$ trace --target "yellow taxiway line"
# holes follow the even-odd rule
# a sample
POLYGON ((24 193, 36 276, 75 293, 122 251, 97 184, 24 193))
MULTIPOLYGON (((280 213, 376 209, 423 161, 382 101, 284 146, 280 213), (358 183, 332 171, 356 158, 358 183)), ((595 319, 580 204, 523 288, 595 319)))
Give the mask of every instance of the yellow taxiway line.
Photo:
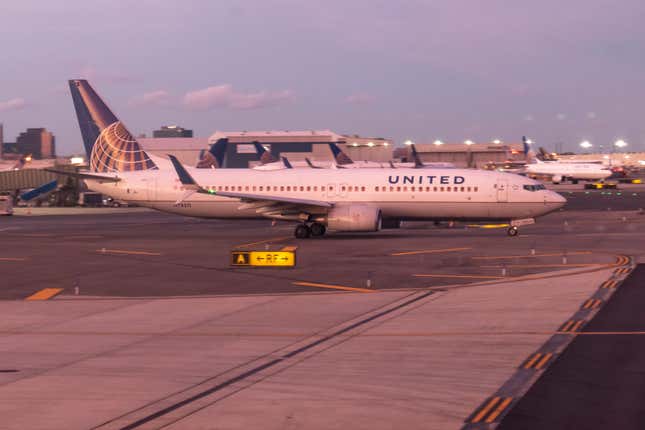
POLYGON ((0 257, 0 262, 11 262, 26 261, 26 258, 18 257, 0 257))
POLYGON ((97 249, 96 251, 97 253, 106 254, 112 254, 135 255, 142 255, 157 256, 161 256, 162 254, 161 253, 145 251, 122 250, 106 249, 97 249))
POLYGON ((32 301, 39 301, 46 300, 50 299, 58 294, 64 290, 61 288, 46 288, 41 290, 26 298, 25 300, 32 301))
POLYGON ((444 274, 413 274, 412 276, 416 277, 439 278, 459 278, 482 279, 504 279, 508 277, 497 276, 475 275, 466 275, 444 274))
POLYGON ((492 256, 474 256, 470 258, 475 259, 482 260, 499 259, 525 258, 545 257, 554 256, 562 256, 585 255, 592 254, 592 251, 576 251, 578 252, 558 253, 553 253, 521 255, 492 256))
POLYGON ((504 268, 539 268, 562 267, 586 267, 601 266, 605 266, 605 264, 599 263, 582 263, 578 264, 520 264, 512 265, 514 264, 504 265, 483 265, 477 267, 484 268, 495 268, 499 269, 504 268))
POLYGON ((284 236, 280 237, 277 237, 260 241, 243 244, 237 245, 235 245, 235 248, 239 248, 251 246, 256 245, 273 242, 281 242, 294 237, 292 236, 284 236))
POLYGON ((421 250, 402 252, 392 253, 389 255, 394 256, 414 255, 421 254, 428 254, 448 252, 453 252, 470 250, 473 248, 465 247, 459 248, 453 248, 439 249, 425 250, 421 250))
POLYGON ((374 290, 362 288, 351 287, 336 285, 318 283, 306 282, 292 282, 293 285, 301 286, 305 286, 331 289, 349 291, 365 293, 371 293, 375 292, 374 290))

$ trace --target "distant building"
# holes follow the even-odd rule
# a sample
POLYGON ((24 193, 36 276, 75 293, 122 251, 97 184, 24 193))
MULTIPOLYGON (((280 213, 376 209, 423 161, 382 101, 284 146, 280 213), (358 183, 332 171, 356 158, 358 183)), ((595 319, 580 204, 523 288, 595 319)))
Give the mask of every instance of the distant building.
POLYGON ((158 130, 153 130, 153 138, 193 138, 193 130, 185 129, 176 125, 170 125, 168 126, 163 126, 158 130))
POLYGON ((31 154, 34 159, 48 159, 56 157, 55 144, 55 136, 44 128, 28 128, 26 132, 22 132, 17 138, 14 147, 14 151, 21 154, 31 154))
POLYGON ((282 156, 286 157, 291 161, 304 161, 306 157, 315 162, 333 161, 333 156, 328 143, 334 142, 349 155, 349 157, 357 161, 386 161, 391 159, 392 153, 392 146, 389 141, 381 138, 365 138, 357 136, 344 136, 329 130, 308 130, 304 131, 240 131, 234 132, 216 131, 209 139, 209 144, 213 144, 222 138, 228 142, 224 168, 243 168, 252 167, 259 163, 258 155, 253 144, 257 142, 264 146, 277 159, 282 156))
MULTIPOLYGON (((473 143, 469 144, 461 143, 443 143, 439 144, 429 143, 428 144, 420 143, 415 145, 421 159, 425 162, 448 162, 452 163, 457 167, 478 168, 482 168, 489 163, 503 163, 507 161, 524 161, 526 158, 522 150, 522 143, 500 143, 492 142, 490 143, 473 143)), ((407 160, 412 160, 409 155, 407 160)))
POLYGON ((3 137, 3 125, 4 124, 0 123, 0 159, 2 159, 3 153, 4 142, 3 137))

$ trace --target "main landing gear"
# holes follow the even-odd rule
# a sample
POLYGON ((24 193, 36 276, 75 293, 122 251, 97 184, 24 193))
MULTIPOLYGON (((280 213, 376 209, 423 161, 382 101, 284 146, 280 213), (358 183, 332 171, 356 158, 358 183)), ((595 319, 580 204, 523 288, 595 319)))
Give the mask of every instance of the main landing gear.
POLYGON ((514 237, 518 235, 519 233, 518 227, 516 226, 512 226, 508 228, 507 232, 508 236, 514 237))
POLYGON ((304 223, 297 225, 294 231, 294 236, 299 239, 305 239, 311 236, 317 237, 322 236, 326 233, 326 228, 324 224, 315 222, 308 225, 304 223))

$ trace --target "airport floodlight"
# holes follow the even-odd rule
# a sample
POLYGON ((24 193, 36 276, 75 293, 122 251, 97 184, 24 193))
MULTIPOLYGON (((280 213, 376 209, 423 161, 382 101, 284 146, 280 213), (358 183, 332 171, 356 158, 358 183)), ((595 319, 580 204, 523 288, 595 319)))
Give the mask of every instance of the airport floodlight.
POLYGON ((371 141, 367 143, 368 147, 373 147, 374 145, 375 144, 371 141))
POLYGON ((26 157, 23 159, 27 162, 31 162, 32 161, 32 157, 31 155, 26 157))
POLYGON ((491 142, 494 144, 500 144, 503 142, 499 139, 495 139, 491 142))
POLYGON ((615 146, 619 148, 623 148, 627 146, 628 144, 624 140, 620 139, 614 143, 615 146))
POLYGON ((528 139, 527 138, 526 143, 530 145, 534 143, 532 139, 528 139))
POLYGON ((413 141, 409 140, 407 140, 403 143, 407 146, 409 146, 413 145, 413 141))
POLYGON ((352 145, 353 147, 357 147, 358 145, 358 143, 357 142, 353 142, 352 145))
POLYGON ((586 140, 582 142, 581 141, 580 145, 582 148, 587 149, 591 148, 593 145, 588 141, 586 140))
POLYGON ((443 145, 443 142, 442 141, 437 139, 438 140, 436 140, 432 143, 437 146, 443 145))
POLYGON ((388 145, 389 147, 389 141, 388 143, 387 141, 383 143, 383 146, 387 147, 388 145))
POLYGON ((472 140, 468 139, 469 140, 465 140, 464 143, 465 144, 469 146, 475 143, 472 140))
POLYGON ((82 157, 71 157, 70 160, 70 164, 75 165, 80 165, 84 164, 84 158, 82 157))

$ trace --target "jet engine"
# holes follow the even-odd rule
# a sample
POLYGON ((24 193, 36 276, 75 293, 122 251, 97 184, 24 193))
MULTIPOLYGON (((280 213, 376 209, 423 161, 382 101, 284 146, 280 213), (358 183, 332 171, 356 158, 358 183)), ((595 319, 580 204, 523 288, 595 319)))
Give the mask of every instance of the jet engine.
POLYGON ((334 207, 327 215, 325 221, 329 230, 342 231, 367 232, 380 231, 382 224, 382 218, 380 209, 375 206, 355 204, 353 205, 345 205, 334 207))
POLYGON ((564 178, 560 175, 555 175, 552 177, 552 181, 554 184, 558 184, 563 181, 564 178))

